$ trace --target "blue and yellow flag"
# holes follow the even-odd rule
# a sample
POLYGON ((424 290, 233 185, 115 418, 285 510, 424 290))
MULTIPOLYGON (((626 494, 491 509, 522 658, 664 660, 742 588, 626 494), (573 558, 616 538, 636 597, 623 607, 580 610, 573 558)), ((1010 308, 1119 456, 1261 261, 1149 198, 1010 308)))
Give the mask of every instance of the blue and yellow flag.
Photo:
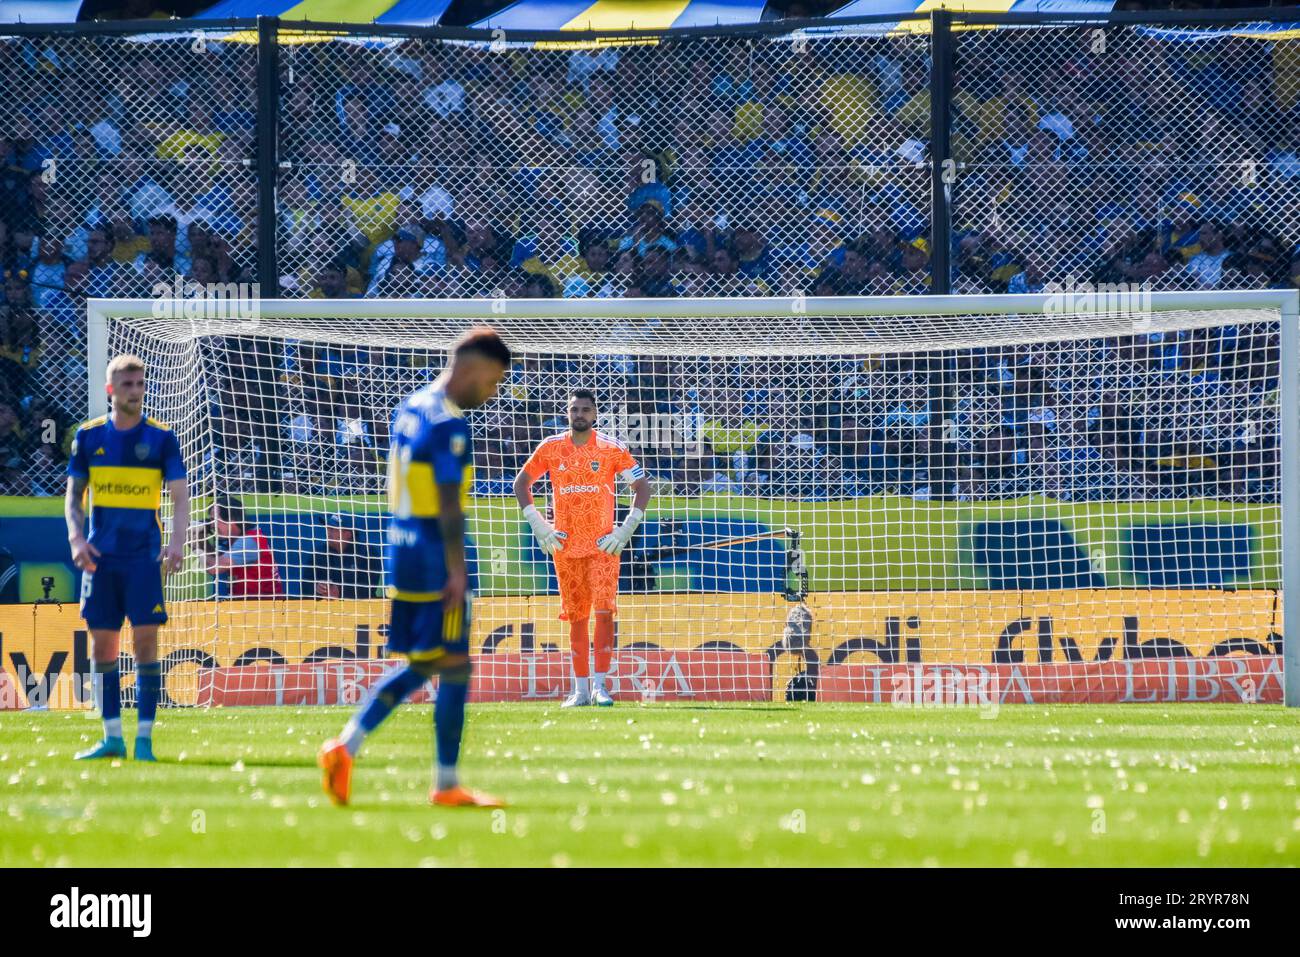
POLYGON ((660 30, 677 27, 732 25, 759 22, 766 0, 518 0, 500 11, 474 24, 474 27, 509 30, 660 30))
MULTIPOLYGON (((890 15, 928 14, 933 10, 942 8, 954 13, 1071 13, 1102 14, 1110 12, 1114 6, 1114 0, 853 0, 830 15, 829 19, 890 15)), ((924 32, 929 30, 928 20, 913 20, 903 28, 924 32)), ((883 24, 882 29, 900 25, 883 24)))
POLYGON ((199 19, 240 19, 261 16, 276 16, 284 20, 307 20, 332 23, 369 23, 430 26, 438 24, 450 5, 451 0, 223 0, 199 15, 199 19))

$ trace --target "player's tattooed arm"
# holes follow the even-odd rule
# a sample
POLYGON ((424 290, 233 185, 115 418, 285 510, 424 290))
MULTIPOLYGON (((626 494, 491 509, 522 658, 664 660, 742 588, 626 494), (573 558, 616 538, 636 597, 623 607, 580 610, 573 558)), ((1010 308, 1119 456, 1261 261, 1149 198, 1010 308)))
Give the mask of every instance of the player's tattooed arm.
POLYGON ((81 569, 93 572, 96 567, 95 559, 101 554, 84 537, 85 518, 84 499, 89 479, 72 475, 68 479, 65 500, 65 517, 74 565, 81 569))
POLYGON ((460 483, 441 483, 437 486, 440 504, 438 521, 444 545, 447 573, 447 581, 443 591, 444 607, 453 607, 463 602, 467 585, 465 542, 466 519, 460 503, 460 483))
POLYGON ((68 477, 65 501, 65 513, 69 534, 69 540, 73 541, 83 536, 85 517, 83 505, 84 496, 88 483, 88 479, 77 477, 68 477))
POLYGON ((175 572, 180 570, 183 560, 185 546, 189 531, 189 495, 186 478, 171 480, 168 484, 168 489, 173 505, 172 531, 169 540, 164 546, 159 557, 167 572, 175 572))

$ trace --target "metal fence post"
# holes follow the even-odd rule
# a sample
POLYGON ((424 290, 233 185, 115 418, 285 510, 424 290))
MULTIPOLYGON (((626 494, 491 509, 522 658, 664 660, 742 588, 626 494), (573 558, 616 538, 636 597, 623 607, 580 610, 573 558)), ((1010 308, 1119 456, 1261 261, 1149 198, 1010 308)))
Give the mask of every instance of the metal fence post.
POLYGON ((258 16, 257 100, 258 280, 265 296, 278 296, 280 292, 277 232, 276 188, 278 177, 278 143, 280 87, 278 61, 278 18, 258 16))
POLYGON ((951 32, 952 14, 946 8, 931 11, 930 135, 931 141, 932 190, 930 226, 931 288, 932 294, 949 294, 951 290, 951 212, 952 188, 956 171, 955 162, 951 156, 951 114, 953 49, 951 32))
MULTIPOLYGON (((930 107, 932 189, 930 218, 931 294, 947 295, 952 292, 951 259, 951 201, 956 169, 951 153, 952 43, 951 28, 952 14, 946 9, 931 10, 931 50, 930 107)), ((932 496, 941 501, 951 499, 958 472, 958 450, 956 444, 954 422, 956 399, 955 358, 951 351, 928 355, 930 400, 937 418, 930 428, 939 432, 938 442, 932 442, 929 463, 932 496)))
MULTIPOLYGON (((257 108, 258 281, 264 297, 281 296, 278 233, 277 189, 279 168, 280 84, 278 38, 279 19, 275 17, 258 17, 257 108)), ((276 368, 269 341, 255 338, 248 348, 248 361, 254 370, 255 394, 248 397, 255 435, 260 442, 268 461, 280 461, 282 457, 282 434, 278 424, 279 410, 275 394, 276 368)), ((269 491, 271 484, 269 475, 258 490, 269 491)))

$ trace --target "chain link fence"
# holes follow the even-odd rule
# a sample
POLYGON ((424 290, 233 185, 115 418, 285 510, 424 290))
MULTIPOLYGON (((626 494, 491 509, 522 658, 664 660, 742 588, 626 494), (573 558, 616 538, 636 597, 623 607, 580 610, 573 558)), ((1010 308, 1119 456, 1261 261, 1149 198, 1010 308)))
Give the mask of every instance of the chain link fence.
POLYGON ((281 56, 283 160, 279 257, 285 294, 395 296, 643 296, 788 294, 811 290, 829 259, 836 291, 925 291, 924 255, 909 272, 890 268, 899 241, 924 243, 928 233, 928 110, 915 102, 928 86, 927 39, 919 35, 822 38, 739 35, 582 50, 547 45, 413 39, 398 43, 334 42, 286 47, 281 56), (849 251, 850 239, 876 243, 876 249, 849 251))
POLYGON ((255 279, 257 182, 253 165, 256 110, 256 48, 246 44, 211 44, 183 35, 149 38, 119 33, 29 33, 0 38, 0 257, 5 276, 5 301, 0 323, 0 494, 61 494, 67 452, 77 424, 87 416, 85 298, 90 297, 155 297, 181 289, 181 281, 243 282, 255 279))
POLYGON ((953 213, 955 283, 959 292, 1039 291, 1046 283, 1146 283, 1154 289, 1267 288, 1291 283, 1300 234, 1300 61, 1300 40, 1238 36, 1226 29, 1202 32, 1196 37, 1151 27, 1124 25, 958 31, 955 36, 952 148, 960 168, 953 213))
MULTIPOLYGON (((1018 21, 993 29, 955 17, 952 69, 934 70, 936 39, 920 29, 865 25, 831 35, 767 30, 675 34, 604 44, 450 30, 281 32, 272 52, 252 29, 197 34, 183 24, 146 36, 107 29, 9 27, 0 39, 0 256, 6 279, 0 348, 0 494, 59 494, 70 430, 86 415, 84 297, 144 297, 215 283, 262 283, 262 294, 290 297, 681 296, 1040 291, 1051 283, 1132 282, 1158 289, 1293 286, 1300 282, 1300 40, 1285 34, 1245 36, 1228 24, 1187 36, 1151 26, 1018 21), (952 191, 933 189, 941 164, 951 168, 952 191), (279 135, 258 139, 270 112, 279 135), (949 143, 948 156, 932 157, 931 140, 949 143)), ((277 360, 271 354, 243 359, 256 372, 254 445, 266 456, 278 448, 277 360)), ((962 371, 949 362, 924 369, 935 423, 960 411, 962 371)))

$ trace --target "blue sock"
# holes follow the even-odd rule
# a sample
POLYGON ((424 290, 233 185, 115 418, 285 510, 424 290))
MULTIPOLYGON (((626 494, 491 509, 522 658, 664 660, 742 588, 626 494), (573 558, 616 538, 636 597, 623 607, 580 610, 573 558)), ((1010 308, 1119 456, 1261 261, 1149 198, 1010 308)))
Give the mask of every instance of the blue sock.
POLYGON ((376 729, 400 703, 424 685, 429 677, 408 666, 402 670, 392 672, 371 688, 365 701, 344 730, 342 739, 350 754, 355 755, 365 737, 376 729))
POLYGON ((465 706, 468 690, 468 681, 453 683, 444 674, 439 683, 434 712, 436 727, 437 757, 439 769, 454 769, 458 762, 459 752, 465 720, 465 706))
POLYGON ((137 664, 136 675, 138 722, 138 737, 151 737, 161 690, 162 663, 137 664))
POLYGON ((106 738, 118 738, 122 737, 121 718, 120 674, 117 661, 103 663, 95 662, 92 668, 97 677, 98 693, 98 705, 103 720, 106 738))

